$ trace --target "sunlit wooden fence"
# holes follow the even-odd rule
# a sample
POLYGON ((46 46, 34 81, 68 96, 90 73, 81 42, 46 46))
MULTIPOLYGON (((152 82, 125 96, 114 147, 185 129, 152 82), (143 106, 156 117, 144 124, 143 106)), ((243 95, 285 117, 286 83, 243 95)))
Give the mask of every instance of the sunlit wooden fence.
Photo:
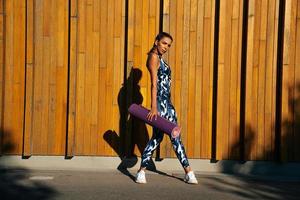
MULTIPOLYGON (((206 159, 267 160, 300 161, 300 0, 104 0, 0 0, 0 112, 2 153, 28 156, 35 155, 66 155, 131 156, 140 154, 152 134, 151 128, 143 123, 128 116, 127 109, 131 103, 138 103, 150 108, 151 101, 150 90, 150 77, 145 65, 148 51, 152 46, 156 34, 160 31, 169 32, 175 40, 165 58, 172 68, 172 100, 175 106, 182 129, 182 139, 189 157, 206 159)), ((162 157, 175 157, 169 139, 165 138, 160 147, 158 154, 162 157)))

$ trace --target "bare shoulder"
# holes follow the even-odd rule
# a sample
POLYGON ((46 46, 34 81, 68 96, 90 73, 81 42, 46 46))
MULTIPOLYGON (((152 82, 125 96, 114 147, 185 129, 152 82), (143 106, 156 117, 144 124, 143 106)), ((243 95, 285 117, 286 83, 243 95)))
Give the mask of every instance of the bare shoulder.
POLYGON ((159 58, 157 54, 153 53, 149 53, 148 56, 147 60, 147 64, 146 64, 148 69, 150 70, 153 69, 157 69, 159 64, 159 58))

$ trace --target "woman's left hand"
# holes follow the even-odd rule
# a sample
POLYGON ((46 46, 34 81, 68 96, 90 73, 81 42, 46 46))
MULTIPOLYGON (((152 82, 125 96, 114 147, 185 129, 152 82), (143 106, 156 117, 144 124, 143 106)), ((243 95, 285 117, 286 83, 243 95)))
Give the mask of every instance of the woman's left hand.
POLYGON ((158 115, 160 114, 158 113, 157 109, 153 109, 153 107, 148 114, 147 117, 147 119, 150 121, 152 121, 153 117, 154 119, 155 120, 156 120, 158 115))

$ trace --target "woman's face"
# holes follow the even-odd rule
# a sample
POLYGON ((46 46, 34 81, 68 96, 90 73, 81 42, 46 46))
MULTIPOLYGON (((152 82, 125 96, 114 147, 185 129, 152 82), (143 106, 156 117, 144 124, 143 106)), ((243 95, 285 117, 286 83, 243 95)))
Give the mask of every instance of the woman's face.
POLYGON ((157 39, 155 42, 155 43, 157 47, 158 54, 162 55, 168 51, 168 50, 171 46, 172 40, 168 37, 163 37, 162 39, 158 41, 157 39))

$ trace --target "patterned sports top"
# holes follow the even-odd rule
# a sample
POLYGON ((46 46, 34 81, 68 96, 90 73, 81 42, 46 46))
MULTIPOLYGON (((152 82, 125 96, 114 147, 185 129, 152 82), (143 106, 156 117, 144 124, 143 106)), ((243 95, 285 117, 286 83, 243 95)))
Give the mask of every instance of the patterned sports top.
POLYGON ((166 118, 167 119, 172 122, 177 123, 177 116, 174 107, 171 102, 171 70, 170 68, 165 61, 161 58, 160 59, 160 63, 157 74, 157 105, 158 111, 162 117, 166 118))

